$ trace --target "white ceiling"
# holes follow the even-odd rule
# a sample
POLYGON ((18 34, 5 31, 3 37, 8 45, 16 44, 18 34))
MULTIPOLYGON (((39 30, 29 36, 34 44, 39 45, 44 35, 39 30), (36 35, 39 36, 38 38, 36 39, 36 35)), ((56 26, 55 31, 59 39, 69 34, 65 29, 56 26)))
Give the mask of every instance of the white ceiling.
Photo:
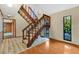
POLYGON ((19 4, 13 4, 12 7, 8 7, 7 4, 0 4, 0 8, 2 11, 4 16, 11 15, 11 16, 15 16, 17 14, 18 10, 21 5, 19 4))
POLYGON ((71 8, 78 6, 79 6, 79 4, 42 4, 38 5, 38 6, 43 9, 46 13, 50 15, 51 14, 61 11, 71 8))
MULTIPOLYGON (((36 6, 37 6, 47 13, 48 14, 50 15, 51 14, 64 10, 74 7, 78 6, 78 4, 36 4, 36 6)), ((14 16, 19 13, 17 13, 17 12, 19 8, 21 5, 22 4, 14 4, 13 7, 9 7, 5 4, 0 4, 0 8, 2 11, 4 15, 9 15, 14 16)), ((34 6, 35 6, 35 5, 34 4, 34 6)))

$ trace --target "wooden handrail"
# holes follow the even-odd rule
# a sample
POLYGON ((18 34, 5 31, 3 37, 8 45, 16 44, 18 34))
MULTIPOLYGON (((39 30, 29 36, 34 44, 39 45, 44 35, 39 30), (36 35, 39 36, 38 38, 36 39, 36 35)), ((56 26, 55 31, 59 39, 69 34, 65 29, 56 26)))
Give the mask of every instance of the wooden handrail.
POLYGON ((34 12, 30 7, 29 8, 28 6, 29 10, 31 10, 31 11, 36 18, 37 20, 38 18, 34 12))
POLYGON ((29 20, 30 18, 29 22, 31 19, 31 23, 35 23, 35 20, 30 16, 32 15, 29 15, 28 11, 26 11, 23 7, 23 5, 22 5, 19 10, 18 12, 25 20, 24 16, 25 18, 27 16, 29 20), (24 15, 25 13, 25 16, 21 14, 22 11, 24 15))
POLYGON ((27 29, 28 27, 32 25, 32 23, 31 23, 23 29, 23 31, 27 29))
MULTIPOLYGON (((27 29, 29 29, 27 28, 33 24, 34 23, 31 23, 23 29, 23 31, 27 29)), ((42 16, 38 21, 38 22, 33 25, 36 25, 42 20, 44 16, 42 16)), ((32 29, 32 28, 31 27, 31 29, 32 29)))
POLYGON ((26 16, 29 20, 27 21, 31 21, 31 23, 29 23, 29 25, 25 27, 22 31, 23 35, 23 40, 27 39, 28 41, 27 47, 30 47, 33 42, 38 36, 41 32, 43 28, 47 28, 45 27, 49 28, 50 26, 50 20, 50 16, 43 14, 43 15, 39 20, 38 18, 34 12, 29 6, 28 9, 32 14, 31 14, 25 9, 23 5, 22 5, 18 12, 23 18, 27 20, 26 18, 26 16), (46 20, 46 18, 49 22, 49 23, 45 24, 42 23, 44 22, 41 22, 46 20), (24 14, 21 14, 22 13, 24 14), (32 16, 33 16, 33 17, 32 18, 32 16))
MULTIPOLYGON (((29 43, 27 44, 27 47, 30 47, 33 42, 36 38, 41 33, 41 31, 43 28, 48 27, 49 28, 50 27, 50 24, 44 24, 44 25, 40 26, 40 28, 38 29, 38 31, 35 31, 35 34, 33 34, 33 32, 31 33, 30 32, 37 27, 38 25, 40 25, 41 21, 44 20, 44 16, 46 16, 46 15, 44 15, 40 18, 37 23, 35 23, 34 25, 31 25, 32 23, 28 25, 27 27, 23 29, 23 33, 26 29, 29 36, 28 39, 27 39, 29 43), (32 39, 30 38, 30 35, 32 34, 32 39), (32 26, 29 28, 29 26, 32 26), (29 29, 28 31, 27 29, 29 29), (33 36, 34 35, 34 36, 33 36)), ((24 36, 23 37, 24 37, 24 36)))

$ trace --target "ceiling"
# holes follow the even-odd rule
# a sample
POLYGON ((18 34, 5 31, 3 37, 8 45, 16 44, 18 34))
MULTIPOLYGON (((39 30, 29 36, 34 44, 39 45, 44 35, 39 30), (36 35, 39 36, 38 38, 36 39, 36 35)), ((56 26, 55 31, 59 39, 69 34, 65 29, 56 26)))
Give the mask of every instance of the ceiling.
POLYGON ((51 14, 61 11, 71 8, 78 6, 79 6, 79 4, 39 4, 38 6, 43 9, 46 13, 50 15, 51 14))
POLYGON ((2 11, 4 16, 11 15, 11 16, 15 16, 17 14, 18 10, 21 5, 19 4, 13 4, 12 7, 10 7, 6 4, 0 4, 0 8, 2 11))
MULTIPOLYGON (((64 10, 78 6, 78 4, 37 4, 36 7, 37 5, 39 9, 40 8, 48 14, 50 15, 51 14, 64 10)), ((14 16, 19 13, 17 13, 17 12, 19 8, 21 5, 22 4, 15 4, 11 7, 9 7, 5 4, 0 4, 0 8, 2 11, 4 15, 9 15, 14 16)), ((34 4, 34 6, 35 6, 35 5, 34 4)))

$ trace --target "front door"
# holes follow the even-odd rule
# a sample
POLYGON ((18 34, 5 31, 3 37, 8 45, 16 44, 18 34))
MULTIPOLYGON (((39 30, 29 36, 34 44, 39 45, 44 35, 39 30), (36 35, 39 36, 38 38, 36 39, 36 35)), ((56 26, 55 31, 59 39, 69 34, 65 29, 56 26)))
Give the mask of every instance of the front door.
POLYGON ((64 16, 63 21, 63 30, 64 34, 63 32, 64 38, 64 40, 71 41, 71 35, 72 37, 71 32, 71 16, 64 16))

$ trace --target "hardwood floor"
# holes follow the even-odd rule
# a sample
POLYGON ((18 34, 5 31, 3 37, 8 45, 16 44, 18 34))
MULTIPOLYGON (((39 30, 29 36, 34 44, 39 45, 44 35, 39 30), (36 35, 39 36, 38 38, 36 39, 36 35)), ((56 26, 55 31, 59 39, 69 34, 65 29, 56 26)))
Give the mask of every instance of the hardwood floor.
POLYGON ((19 38, 12 38, 4 39, 2 44, 0 46, 0 54, 15 54, 27 48, 27 46, 26 45, 22 43, 22 37, 17 37, 19 38))
POLYGON ((55 40, 51 39, 53 40, 49 40, 44 43, 43 43, 32 48, 21 52, 20 54, 79 54, 79 46, 75 46, 75 45, 63 42, 55 40))
POLYGON ((29 48, 27 48, 27 45, 28 41, 26 39, 25 42, 27 44, 22 43, 22 37, 12 38, 8 38, 3 40, 2 44, 0 44, 0 54, 17 54, 21 51, 25 50, 26 49, 30 49, 32 47, 36 46, 42 43, 48 41, 46 40, 50 40, 47 38, 43 38, 39 36, 38 37, 33 43, 31 47, 29 48))

